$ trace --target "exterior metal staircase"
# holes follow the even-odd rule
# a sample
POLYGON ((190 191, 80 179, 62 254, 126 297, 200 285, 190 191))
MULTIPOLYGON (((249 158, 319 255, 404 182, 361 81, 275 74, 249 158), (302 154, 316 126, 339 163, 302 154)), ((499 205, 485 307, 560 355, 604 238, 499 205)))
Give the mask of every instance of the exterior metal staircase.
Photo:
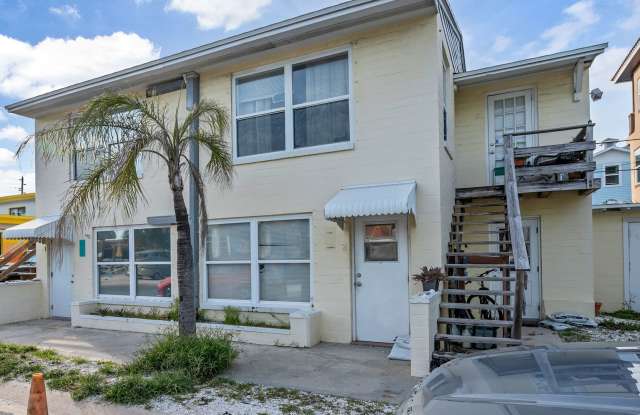
POLYGON ((33 241, 25 241, 16 245, 10 250, 0 257, 0 282, 11 280, 30 280, 36 278, 36 268, 35 263, 28 262, 36 254, 36 243, 33 241))
POLYGON ((521 344, 522 309, 524 304, 524 273, 529 267, 521 220, 511 137, 505 136, 505 185, 465 188, 456 190, 456 202, 453 209, 451 228, 445 266, 446 276, 444 280, 438 325, 438 333, 435 337, 436 351, 433 356, 435 360, 446 361, 469 351, 521 344))

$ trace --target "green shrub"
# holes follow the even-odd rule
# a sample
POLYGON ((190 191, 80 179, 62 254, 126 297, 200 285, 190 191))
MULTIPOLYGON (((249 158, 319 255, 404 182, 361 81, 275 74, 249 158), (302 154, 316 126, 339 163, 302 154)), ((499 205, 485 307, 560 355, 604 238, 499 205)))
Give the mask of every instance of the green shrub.
POLYGON ((102 375, 96 373, 92 374, 86 375, 81 376, 78 382, 77 386, 71 393, 72 399, 77 401, 85 399, 89 397, 99 395, 103 392, 105 379, 102 375))
POLYGON ((145 404, 152 399, 162 395, 167 395, 176 396, 182 394, 193 392, 195 390, 191 378, 184 371, 166 371, 168 372, 156 373, 148 377, 138 374, 132 374, 121 377, 115 383, 105 388, 104 395, 105 400, 113 403, 131 405, 145 404))
POLYGON ((78 387, 77 386, 80 380, 81 376, 79 370, 75 369, 69 370, 55 369, 46 373, 45 377, 47 384, 51 389, 65 391, 71 391, 78 387))
POLYGON ((133 361, 125 367, 128 372, 134 374, 140 373, 147 374, 164 371, 182 371, 198 382, 204 382, 212 378, 228 368, 237 354, 232 342, 232 336, 219 331, 204 331, 192 336, 179 336, 175 330, 168 332, 149 345, 145 347, 138 353, 133 361))
POLYGON ((242 323, 241 319, 240 318, 240 309, 231 306, 228 306, 224 307, 224 324, 231 325, 241 325, 242 323))
POLYGON ((612 312, 602 312, 601 314, 604 316, 608 316, 617 318, 621 319, 634 320, 640 320, 640 313, 637 312, 631 309, 622 309, 612 312))

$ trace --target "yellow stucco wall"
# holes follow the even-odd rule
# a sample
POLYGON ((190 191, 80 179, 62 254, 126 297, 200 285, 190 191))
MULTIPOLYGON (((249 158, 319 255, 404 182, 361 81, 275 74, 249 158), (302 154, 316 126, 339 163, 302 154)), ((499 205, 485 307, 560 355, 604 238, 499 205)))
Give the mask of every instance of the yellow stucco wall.
MULTIPOLYGON (((439 170, 444 151, 439 140, 439 108, 442 44, 435 16, 417 18, 376 29, 328 40, 305 42, 304 46, 290 46, 282 51, 274 51, 215 70, 200 71, 201 98, 214 100, 231 109, 232 74, 289 59, 344 46, 351 48, 354 127, 352 133, 355 147, 351 150, 236 165, 232 189, 220 190, 212 183, 207 192, 207 205, 210 219, 218 219, 305 213, 311 214, 312 230, 314 308, 322 311, 322 341, 347 342, 352 341, 352 260, 350 223, 341 230, 336 223, 324 220, 324 205, 342 186, 413 179, 417 181, 417 210, 415 220, 410 221, 409 273, 414 273, 420 265, 440 265, 443 259, 444 221, 450 220, 451 205, 441 202, 441 191, 453 198, 453 163, 448 160, 449 179, 439 180, 439 170)), ((174 214, 165 173, 153 163, 144 167, 143 186, 148 199, 133 216, 125 218, 111 214, 95 222, 93 226, 132 224, 145 224, 147 217, 174 214)), ((37 158, 36 174, 37 186, 44 193, 38 197, 38 215, 57 213, 69 174, 69 165, 62 163, 45 165, 37 158)), ((74 300, 91 299, 96 295, 93 267, 92 231, 88 229, 78 232, 78 238, 87 240, 87 256, 80 259, 75 246, 75 267, 74 300)), ((184 102, 184 97, 174 93, 161 96, 164 102, 184 102)), ((37 120, 38 129, 58 117, 37 120)), ((45 258, 39 255, 39 265, 45 258)))
POLYGON ((623 211, 594 211, 593 218, 594 240, 593 239, 594 250, 595 296, 595 301, 603 303, 602 310, 607 311, 612 311, 622 308, 624 304, 624 242, 624 233, 625 219, 640 219, 640 211, 634 210, 625 210, 623 211))

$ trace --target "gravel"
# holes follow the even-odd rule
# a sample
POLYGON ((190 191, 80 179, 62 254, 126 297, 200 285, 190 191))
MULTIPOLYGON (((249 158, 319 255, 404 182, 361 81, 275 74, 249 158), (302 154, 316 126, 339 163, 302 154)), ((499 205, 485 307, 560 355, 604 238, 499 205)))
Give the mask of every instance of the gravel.
MULTIPOLYGON (((576 338, 575 336, 559 336, 565 341, 571 342, 572 341, 610 342, 616 342, 620 343, 625 342, 640 342, 640 330, 613 330, 602 327, 592 328, 579 328, 575 327, 574 331, 578 333, 580 338, 576 338)), ((634 324, 640 326, 640 322, 635 320, 629 320, 616 318, 606 316, 608 317, 596 317, 596 322, 601 323, 606 320, 622 323, 634 324)))

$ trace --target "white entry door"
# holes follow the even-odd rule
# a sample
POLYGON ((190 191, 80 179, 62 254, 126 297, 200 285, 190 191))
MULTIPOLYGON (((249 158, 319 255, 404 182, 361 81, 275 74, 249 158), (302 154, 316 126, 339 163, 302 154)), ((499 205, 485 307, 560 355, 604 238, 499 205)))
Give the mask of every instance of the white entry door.
MULTIPOLYGON (((533 130, 533 107, 531 90, 526 90, 488 96, 488 164, 490 181, 495 185, 504 184, 504 147, 503 134, 533 130)), ((525 147, 535 145, 534 137, 524 136, 518 136, 513 139, 515 147, 525 147)))
POLYGON ((540 271, 540 244, 539 221, 537 218, 523 219, 523 229, 530 265, 530 270, 527 274, 527 282, 524 295, 525 299, 525 307, 523 313, 523 319, 540 320, 540 294, 541 290, 540 271))
POLYGON ((71 308, 73 276, 73 245, 69 244, 65 244, 60 248, 62 252, 53 252, 53 248, 49 248, 49 262, 51 265, 50 283, 51 303, 51 316, 67 318, 71 317, 71 308))
POLYGON ((391 343, 398 336, 405 336, 409 334, 409 286, 407 240, 407 226, 406 217, 382 217, 357 219, 355 223, 355 274, 354 278, 355 300, 356 340, 363 341, 391 343))
POLYGON ((625 301, 634 311, 640 311, 640 257, 637 252, 640 252, 640 222, 627 222, 627 227, 626 232, 627 236, 625 258, 627 265, 625 291, 625 301))

